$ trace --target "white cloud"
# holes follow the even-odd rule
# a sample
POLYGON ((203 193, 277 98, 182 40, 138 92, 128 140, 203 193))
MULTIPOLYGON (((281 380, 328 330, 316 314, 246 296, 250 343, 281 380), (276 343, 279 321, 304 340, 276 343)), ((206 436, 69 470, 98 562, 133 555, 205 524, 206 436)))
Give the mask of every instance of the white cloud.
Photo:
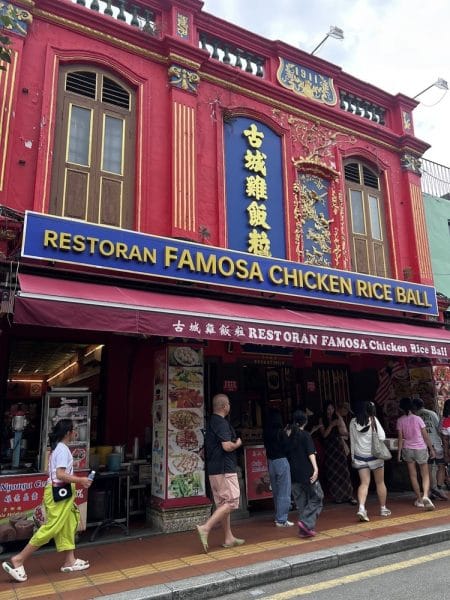
MULTIPOLYGON (((269 39, 279 39, 308 53, 316 46, 329 30, 330 25, 336 25, 344 30, 345 39, 341 41, 329 39, 318 52, 318 56, 341 67, 347 73, 393 94, 399 93, 414 96, 440 77, 450 83, 450 47, 448 37, 448 24, 450 20, 450 3, 446 0, 353 0, 342 2, 335 0, 315 0, 309 4, 295 0, 246 0, 204 0, 204 10, 269 39)), ((450 104, 450 92, 445 93, 437 88, 433 88, 419 97, 421 103, 414 113, 415 135, 433 146, 424 157, 450 167, 450 128, 449 124, 450 104)))

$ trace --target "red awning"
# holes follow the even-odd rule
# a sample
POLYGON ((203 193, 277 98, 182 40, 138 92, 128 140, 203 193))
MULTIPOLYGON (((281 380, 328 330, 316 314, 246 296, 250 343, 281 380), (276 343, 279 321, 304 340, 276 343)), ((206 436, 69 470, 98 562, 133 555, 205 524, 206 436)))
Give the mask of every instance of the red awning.
POLYGON ((441 328, 324 314, 214 300, 199 297, 177 296, 163 293, 29 275, 19 275, 20 289, 15 299, 14 323, 76 329, 187 338, 200 340, 209 339, 270 345, 291 346, 305 349, 312 348, 338 351, 426 357, 450 357, 450 332, 441 328))

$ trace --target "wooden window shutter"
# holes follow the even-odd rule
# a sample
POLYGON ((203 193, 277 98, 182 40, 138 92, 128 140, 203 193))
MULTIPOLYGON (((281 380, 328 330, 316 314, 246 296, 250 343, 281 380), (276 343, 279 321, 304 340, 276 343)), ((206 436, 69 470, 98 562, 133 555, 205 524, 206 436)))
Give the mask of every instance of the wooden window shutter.
POLYGON ((383 193, 381 188, 379 174, 372 167, 354 159, 349 159, 344 165, 344 172, 346 188, 347 206, 347 211, 349 222, 350 247, 352 248, 352 266, 355 271, 383 277, 390 277, 389 245, 386 235, 386 228, 383 193))
POLYGON ((103 71, 71 66, 61 68, 58 92, 57 117, 54 152, 50 209, 51 213, 117 227, 133 229, 134 222, 135 117, 134 93, 103 71))

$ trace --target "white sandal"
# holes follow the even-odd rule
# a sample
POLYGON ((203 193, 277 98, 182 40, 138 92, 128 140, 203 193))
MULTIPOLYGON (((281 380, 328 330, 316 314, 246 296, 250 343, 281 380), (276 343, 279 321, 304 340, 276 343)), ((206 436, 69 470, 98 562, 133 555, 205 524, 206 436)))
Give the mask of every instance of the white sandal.
POLYGON ((2 567, 6 573, 8 573, 15 581, 19 582, 23 582, 27 580, 27 575, 23 566, 23 565, 16 568, 13 567, 13 565, 7 562, 3 562, 2 567))
POLYGON ((60 571, 66 573, 70 572, 81 571, 89 568, 90 566, 89 562, 81 559, 76 559, 74 563, 73 564, 69 566, 65 566, 61 567, 60 571))

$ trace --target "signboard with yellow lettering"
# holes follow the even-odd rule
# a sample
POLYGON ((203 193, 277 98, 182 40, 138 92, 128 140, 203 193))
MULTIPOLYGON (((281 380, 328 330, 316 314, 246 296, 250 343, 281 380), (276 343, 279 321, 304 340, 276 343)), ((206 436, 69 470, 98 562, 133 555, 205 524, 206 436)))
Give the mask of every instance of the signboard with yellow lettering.
POLYGON ((281 138, 268 127, 258 121, 243 117, 236 117, 225 124, 225 160, 227 231, 228 247, 258 256, 276 256, 282 258, 286 256, 283 191, 281 157, 281 138))
POLYGON ((438 315, 435 287, 416 283, 377 277, 320 266, 300 263, 184 241, 161 237, 54 216, 31 212, 26 212, 22 248, 22 257, 134 273, 169 280, 181 280, 235 289, 239 291, 248 290, 284 295, 301 299, 311 299, 347 305, 393 310, 429 315, 438 315))

